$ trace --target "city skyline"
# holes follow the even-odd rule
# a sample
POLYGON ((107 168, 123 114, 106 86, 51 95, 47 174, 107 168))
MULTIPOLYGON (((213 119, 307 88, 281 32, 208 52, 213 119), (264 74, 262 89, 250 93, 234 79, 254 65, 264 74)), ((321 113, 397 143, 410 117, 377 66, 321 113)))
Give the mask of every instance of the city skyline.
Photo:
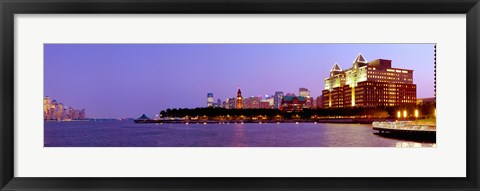
POLYGON ((417 85, 417 98, 434 97, 433 74, 434 62, 434 44, 45 44, 45 95, 58 98, 77 108, 86 108, 91 118, 120 118, 137 117, 144 113, 151 116, 166 108, 185 108, 206 107, 206 93, 213 93, 213 100, 232 98, 236 97, 237 89, 241 88, 243 97, 273 95, 279 90, 285 94, 292 93, 299 94, 298 90, 303 87, 309 90, 314 98, 321 95, 324 88, 324 79, 330 71, 332 64, 337 63, 342 68, 348 68, 359 53, 363 54, 367 61, 378 59, 390 59, 395 66, 415 70, 414 81, 417 85))

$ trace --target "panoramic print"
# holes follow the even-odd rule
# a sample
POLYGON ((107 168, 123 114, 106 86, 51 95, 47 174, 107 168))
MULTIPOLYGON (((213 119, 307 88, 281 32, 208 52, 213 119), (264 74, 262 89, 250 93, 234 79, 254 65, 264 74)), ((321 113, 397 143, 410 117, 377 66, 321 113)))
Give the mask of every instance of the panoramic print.
POLYGON ((436 147, 436 44, 283 44, 202 44, 44 44, 44 91, 43 106, 45 147, 436 147))

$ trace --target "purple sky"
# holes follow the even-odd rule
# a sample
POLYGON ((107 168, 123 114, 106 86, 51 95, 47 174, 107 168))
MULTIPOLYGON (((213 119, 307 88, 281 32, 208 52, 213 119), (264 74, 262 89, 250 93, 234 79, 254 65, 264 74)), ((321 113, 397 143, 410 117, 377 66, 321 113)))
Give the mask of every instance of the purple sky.
POLYGON ((417 86, 417 97, 433 97, 433 44, 44 44, 44 95, 78 109, 85 108, 89 118, 111 118, 138 117, 144 113, 151 118, 163 109, 205 107, 207 93, 212 92, 216 101, 219 97, 223 102, 227 98, 236 96, 237 88, 242 88, 242 96, 273 95, 275 91, 298 94, 299 87, 309 88, 313 97, 319 96, 324 86, 324 81, 335 61, 344 69, 350 68, 354 59, 360 53, 369 61, 380 58, 391 59, 394 67, 414 70, 414 82, 417 86))

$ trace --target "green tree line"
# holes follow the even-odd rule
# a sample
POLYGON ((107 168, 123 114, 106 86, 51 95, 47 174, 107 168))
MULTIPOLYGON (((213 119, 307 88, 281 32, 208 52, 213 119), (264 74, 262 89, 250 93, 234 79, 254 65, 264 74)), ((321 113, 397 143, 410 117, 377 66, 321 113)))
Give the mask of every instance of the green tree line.
POLYGON ((205 108, 195 108, 191 109, 185 108, 176 108, 163 110, 159 113, 161 117, 201 117, 205 118, 228 117, 234 118, 245 117, 249 118, 261 116, 270 119, 278 118, 287 119, 309 119, 313 117, 356 117, 379 118, 397 118, 397 113, 400 112, 403 118, 403 112, 406 111, 409 119, 413 117, 416 109, 419 113, 419 118, 433 118, 435 111, 435 103, 424 103, 426 104, 413 105, 391 106, 363 107, 330 108, 308 109, 304 109, 300 111, 286 111, 275 109, 237 109, 215 108, 211 107, 205 108))

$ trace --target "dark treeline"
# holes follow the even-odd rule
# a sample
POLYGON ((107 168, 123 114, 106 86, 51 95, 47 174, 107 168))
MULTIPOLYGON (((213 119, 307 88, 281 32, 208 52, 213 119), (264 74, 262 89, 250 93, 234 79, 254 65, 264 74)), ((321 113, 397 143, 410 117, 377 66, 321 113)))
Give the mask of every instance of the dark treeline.
POLYGON ((215 108, 210 107, 208 108, 197 108, 191 109, 183 108, 162 110, 159 115, 162 117, 197 117, 204 118, 229 117, 233 118, 248 117, 248 118, 261 116, 270 119, 278 118, 287 119, 309 119, 313 117, 357 117, 380 118, 397 118, 397 112, 400 111, 403 117, 403 111, 407 111, 409 118, 414 117, 414 112, 417 108, 419 112, 420 118, 428 118, 433 117, 435 110, 435 104, 431 103, 426 104, 414 105, 395 106, 361 107, 335 108, 305 109, 301 111, 284 111, 276 109, 237 109, 215 108))

